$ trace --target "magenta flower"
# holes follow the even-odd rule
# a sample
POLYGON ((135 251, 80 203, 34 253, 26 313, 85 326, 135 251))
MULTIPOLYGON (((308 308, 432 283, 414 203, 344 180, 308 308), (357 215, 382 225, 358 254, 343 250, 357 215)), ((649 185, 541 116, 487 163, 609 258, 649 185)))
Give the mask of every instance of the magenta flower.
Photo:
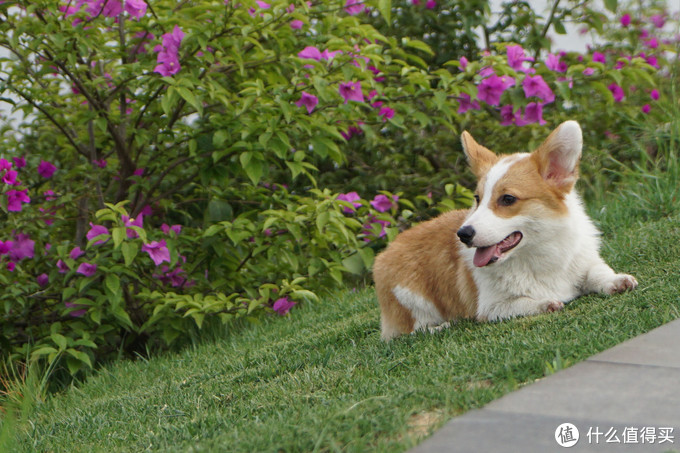
POLYGON ((39 286, 43 287, 47 286, 49 282, 49 278, 48 274, 44 273, 42 274, 41 274, 36 277, 36 280, 39 285, 39 286))
POLYGON ((486 102, 487 104, 496 106, 499 105, 501 96, 506 89, 514 85, 515 83, 514 78, 506 76, 500 77, 493 73, 492 75, 482 80, 478 86, 478 91, 477 98, 482 101, 486 102))
POLYGON ((277 312, 279 315, 283 316, 287 314, 294 305, 295 307, 296 303, 292 301, 290 301, 287 297, 283 297, 276 300, 272 306, 273 310, 277 312))
MULTIPOLYGON (((77 310, 71 311, 69 312, 69 316, 74 317, 80 317, 84 316, 87 312, 87 309, 79 309, 77 310)), ((64 302, 65 306, 69 309, 84 307, 84 305, 78 304, 76 304, 72 302, 64 302)))
POLYGON ((77 260, 80 256, 84 255, 85 252, 80 249, 81 248, 77 246, 73 248, 69 254, 69 257, 74 260, 77 260))
POLYGON ((645 45, 648 47, 652 49, 654 49, 658 48, 658 41, 656 37, 652 37, 644 41, 645 45))
POLYGON ((385 212, 391 209, 395 204, 398 199, 398 196, 394 195, 392 200, 387 196, 383 194, 377 194, 372 201, 370 201, 371 206, 379 212, 385 212))
POLYGON ((164 261, 171 262, 170 253, 165 240, 159 241, 153 241, 148 244, 144 244, 141 249, 142 251, 147 252, 157 267, 159 265, 164 261))
POLYGON ((621 102, 625 95, 625 93, 622 87, 615 83, 613 83, 608 86, 608 88, 612 93, 614 97, 615 102, 621 102))
MULTIPOLYGON (((353 136, 357 135, 358 136, 363 134, 363 130, 359 127, 355 126, 351 126, 346 130, 348 131, 342 131, 340 132, 344 139, 348 140, 353 136)), ((358 124, 362 124, 364 123, 360 123, 358 124)))
POLYGON ((179 235, 180 234, 183 226, 178 224, 170 226, 164 223, 161 226, 162 233, 169 234, 170 232, 171 231, 175 233, 175 235, 179 235))
POLYGON ((10 170, 12 167, 14 165, 7 160, 3 158, 0 158, 0 171, 3 171, 10 170))
MULTIPOLYGON (((87 240, 90 241, 100 236, 110 234, 107 228, 101 225, 96 225, 91 222, 89 224, 91 228, 86 235, 87 240)), ((100 239, 93 243, 96 245, 102 244, 108 241, 108 239, 100 239)))
POLYGON ((316 47, 311 46, 307 46, 301 51, 297 54, 298 57, 304 59, 312 59, 318 61, 321 59, 321 51, 316 47))
POLYGON ((297 20, 292 20, 289 24, 289 26, 293 29, 300 29, 303 27, 304 23, 303 21, 299 20, 295 19, 297 20))
POLYGON ((468 59, 464 56, 462 56, 459 60, 459 67, 461 71, 464 71, 467 67, 469 63, 468 59))
POLYGON ((595 71, 594 68, 585 68, 582 72, 584 75, 588 76, 592 75, 595 71))
POLYGON ((355 202, 361 199, 357 192, 350 192, 345 194, 338 194, 337 200, 344 201, 351 203, 352 207, 344 206, 342 211, 346 214, 351 214, 359 207, 363 204, 355 202))
POLYGON ((13 262, 17 262, 27 258, 32 259, 34 256, 35 242, 26 234, 21 233, 16 235, 15 239, 12 243, 12 246, 8 253, 9 259, 13 262))
POLYGON ((626 14, 621 17, 620 22, 623 27, 627 27, 629 26, 631 22, 631 18, 630 14, 626 14))
POLYGON ((641 109, 642 112, 646 114, 648 114, 650 112, 651 108, 652 107, 648 104, 645 104, 641 109))
POLYGON ((41 160, 38 166, 37 170, 39 175, 44 178, 47 179, 51 178, 57 169, 52 163, 42 160, 41 160))
POLYGON ((383 122, 385 122, 389 119, 393 118, 395 114, 395 111, 391 108, 386 106, 381 108, 378 115, 383 118, 383 122))
MULTIPOLYGON (((124 214, 121 218, 125 226, 129 227, 132 226, 143 228, 143 221, 144 217, 141 213, 135 220, 124 214)), ((126 234, 128 238, 136 238, 140 236, 137 231, 131 228, 126 228, 126 234)))
POLYGON ((18 185, 17 180, 18 172, 14 170, 7 170, 5 174, 2 177, 2 182, 3 182, 8 185, 18 185))
POLYGON ((568 66, 566 62, 562 61, 559 55, 552 54, 548 54, 545 61, 546 67, 551 70, 557 72, 566 72, 568 66))
POLYGON ((131 16, 140 19, 146 12, 147 8, 147 4, 142 0, 125 0, 125 11, 131 16))
POLYGON ((153 70, 163 76, 170 76, 176 74, 181 68, 179 60, 179 48, 185 34, 176 24, 172 33, 162 34, 162 45, 158 54, 157 59, 158 64, 153 70))
POLYGON ((600 52, 593 52, 592 61, 595 62, 606 63, 606 58, 604 54, 600 52))
POLYGON ((390 222, 386 220, 379 220, 374 217, 369 218, 368 223, 363 226, 362 234, 365 236, 363 240, 366 242, 370 242, 372 238, 381 238, 385 236, 386 232, 385 228, 389 226, 390 222), (380 231, 376 237, 373 231, 373 225, 377 225, 376 224, 380 226, 380 231))
POLYGON ((87 277, 94 275, 97 269, 97 265, 90 263, 84 262, 79 265, 79 266, 76 271, 77 273, 87 277))
POLYGON ((70 269, 69 267, 63 260, 59 259, 56 264, 56 265, 58 269, 59 273, 65 273, 69 271, 70 269))
POLYGON ((542 114, 543 105, 539 103, 533 102, 528 104, 525 108, 524 115, 524 120, 528 123, 534 123, 538 122, 541 125, 543 125, 547 122, 543 119, 542 114))
POLYGON ((555 96, 550 88, 540 75, 532 76, 527 75, 522 83, 526 98, 534 96, 538 97, 546 103, 554 102, 555 96))
POLYGON ((654 100, 658 100, 660 96, 659 93, 660 92, 656 89, 653 89, 650 93, 650 97, 654 100))
POLYGON ((365 0, 346 0, 344 9, 348 14, 352 15, 356 15, 364 11, 366 7, 363 2, 365 0))
POLYGON ((20 212, 22 209, 22 203, 30 203, 31 200, 27 194, 27 190, 25 189, 20 191, 15 190, 11 190, 7 191, 7 210, 11 212, 20 212))
POLYGON ((350 82, 339 83, 339 93, 344 99, 345 105, 349 101, 364 102, 364 96, 362 91, 360 82, 350 82))
POLYGON ((259 8, 264 9, 268 9, 272 6, 271 5, 265 2, 260 0, 256 0, 256 4, 257 4, 259 8))
POLYGON ((434 9, 436 6, 436 0, 427 0, 425 5, 426 9, 434 9))
POLYGON ((465 93, 461 93, 459 97, 459 103, 458 114, 462 114, 470 110, 480 110, 480 105, 476 100, 472 102, 469 95, 465 93))
POLYGON ((26 166, 26 161, 24 157, 14 157, 13 160, 14 164, 18 170, 26 166))
POLYGON ((665 24, 665 19, 663 15, 657 15, 651 15, 650 20, 656 28, 662 28, 665 24))
POLYGON ((648 55, 645 59, 647 63, 648 64, 658 69, 660 67, 657 60, 656 56, 652 55, 648 55))
POLYGON ((515 115, 513 111, 513 105, 506 105, 501 107, 500 111, 501 119, 500 125, 507 126, 511 125, 515 123, 515 115))
POLYGON ((13 241, 9 240, 7 241, 0 241, 0 256, 5 255, 7 255, 11 249, 13 245, 13 241))
POLYGON ((509 45, 506 49, 508 65, 512 68, 516 70, 523 70, 523 63, 526 61, 534 61, 534 58, 526 56, 523 48, 519 45, 509 45))
POLYGON ((301 97, 295 104, 296 106, 300 107, 305 106, 310 115, 318 104, 318 98, 315 96, 304 91, 301 93, 301 97))

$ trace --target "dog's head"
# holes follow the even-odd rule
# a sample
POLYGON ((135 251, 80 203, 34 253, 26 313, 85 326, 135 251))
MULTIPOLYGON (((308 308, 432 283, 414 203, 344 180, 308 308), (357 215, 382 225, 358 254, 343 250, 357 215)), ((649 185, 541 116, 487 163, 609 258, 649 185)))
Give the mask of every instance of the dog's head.
POLYGON ((571 192, 578 177, 578 168, 582 146, 582 133, 577 121, 566 121, 556 128, 534 152, 505 155, 498 155, 477 143, 468 132, 462 132, 462 144, 471 168, 478 180, 475 195, 475 204, 457 234, 463 243, 476 249, 473 261, 475 266, 482 267, 504 260, 515 250, 526 247, 543 232, 551 230, 545 227, 568 216, 569 212, 564 198, 571 192))

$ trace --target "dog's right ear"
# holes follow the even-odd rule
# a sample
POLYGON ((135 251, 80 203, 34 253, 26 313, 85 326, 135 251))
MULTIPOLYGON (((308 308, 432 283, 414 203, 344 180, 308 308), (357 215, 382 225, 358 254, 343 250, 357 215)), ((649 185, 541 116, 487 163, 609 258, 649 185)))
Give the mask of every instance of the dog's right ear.
POLYGON ((472 171, 478 179, 490 169, 498 160, 498 156, 488 149, 478 144, 474 139, 467 131, 462 131, 461 138, 462 146, 472 171))

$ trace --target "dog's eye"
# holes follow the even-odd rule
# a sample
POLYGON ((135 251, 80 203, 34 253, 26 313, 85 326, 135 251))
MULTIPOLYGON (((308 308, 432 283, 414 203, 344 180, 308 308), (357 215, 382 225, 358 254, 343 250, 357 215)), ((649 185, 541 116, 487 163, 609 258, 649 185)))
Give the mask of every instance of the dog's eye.
POLYGON ((504 206, 510 206, 516 202, 517 198, 514 196, 508 194, 504 194, 499 198, 498 203, 499 205, 504 206))

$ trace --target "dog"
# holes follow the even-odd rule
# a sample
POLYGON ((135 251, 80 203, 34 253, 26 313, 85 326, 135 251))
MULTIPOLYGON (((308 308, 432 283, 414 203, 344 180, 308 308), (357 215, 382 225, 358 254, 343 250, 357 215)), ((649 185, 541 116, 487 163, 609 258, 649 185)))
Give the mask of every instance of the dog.
POLYGON ((470 168, 478 180, 472 209, 450 211, 403 232, 376 258, 373 271, 376 291, 381 311, 381 338, 387 341, 401 334, 447 326, 450 321, 463 318, 491 321, 562 310, 566 302, 588 293, 612 294, 635 289, 638 283, 634 276, 615 273, 599 255, 600 233, 586 213, 580 198, 574 189, 578 176, 583 141, 581 128, 576 121, 566 121, 557 127, 534 152, 498 155, 477 143, 469 133, 464 130, 461 140, 470 168))

